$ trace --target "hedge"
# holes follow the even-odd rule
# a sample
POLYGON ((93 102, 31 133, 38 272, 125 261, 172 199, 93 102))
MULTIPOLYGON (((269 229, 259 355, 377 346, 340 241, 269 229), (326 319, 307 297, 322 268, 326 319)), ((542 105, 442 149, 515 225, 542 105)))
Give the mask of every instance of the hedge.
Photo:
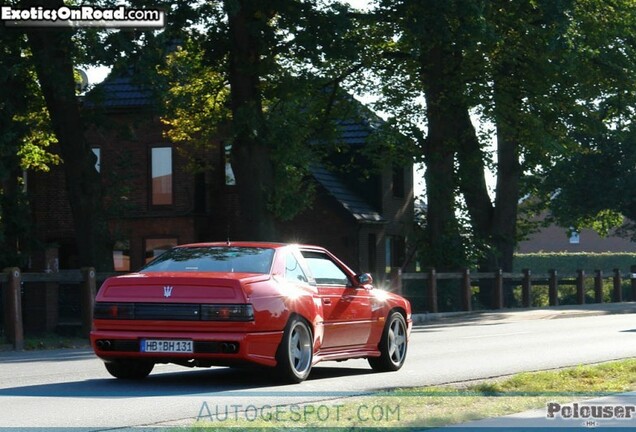
POLYGON ((629 273, 632 265, 636 265, 636 253, 539 253, 515 254, 513 269, 514 272, 520 272, 524 269, 530 269, 534 274, 545 273, 554 268, 559 274, 572 274, 579 270, 583 270, 587 273, 591 274, 596 270, 602 270, 605 274, 609 274, 616 268, 620 269, 621 273, 629 273))

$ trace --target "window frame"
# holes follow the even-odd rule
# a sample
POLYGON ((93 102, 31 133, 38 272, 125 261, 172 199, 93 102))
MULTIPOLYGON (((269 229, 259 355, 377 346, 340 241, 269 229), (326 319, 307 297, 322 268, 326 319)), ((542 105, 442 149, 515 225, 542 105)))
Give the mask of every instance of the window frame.
POLYGON ((114 267, 115 271, 122 272, 128 272, 132 271, 131 249, 130 240, 128 239, 116 241, 113 247, 113 259, 114 267), (118 269, 116 264, 117 260, 116 258, 117 252, 121 252, 122 263, 128 263, 128 268, 124 268, 118 269))
POLYGON ((175 204, 175 196, 174 189, 175 181, 174 154, 173 147, 169 145, 161 144, 153 145, 149 148, 148 179, 149 177, 148 184, 149 184, 148 191, 148 203, 150 208, 172 208, 175 204), (170 149, 170 204, 156 204, 154 201, 155 194, 153 173, 154 161, 154 149, 170 149))
POLYGON ((350 274, 335 260, 327 253, 323 251, 307 249, 302 249, 300 252, 306 264, 309 275, 309 279, 313 281, 317 286, 328 287, 347 287, 349 288, 354 286, 353 281, 350 274), (346 284, 326 283, 321 283, 314 273, 311 267, 310 263, 309 258, 305 256, 305 253, 315 254, 324 257, 324 259, 332 263, 339 271, 343 273, 346 278, 347 282, 346 284))
POLYGON ((296 283, 312 284, 313 281, 314 283, 315 286, 315 281, 312 280, 312 277, 308 275, 307 271, 304 267, 303 263, 296 255, 293 251, 289 251, 285 258, 285 272, 284 279, 289 282, 296 283), (305 280, 296 279, 292 279, 288 278, 288 261, 290 258, 295 260, 297 266, 305 280))
POLYGON ((101 174, 102 156, 102 148, 99 146, 91 146, 91 152, 94 154, 97 159, 95 162, 94 167, 97 172, 97 173, 101 174))

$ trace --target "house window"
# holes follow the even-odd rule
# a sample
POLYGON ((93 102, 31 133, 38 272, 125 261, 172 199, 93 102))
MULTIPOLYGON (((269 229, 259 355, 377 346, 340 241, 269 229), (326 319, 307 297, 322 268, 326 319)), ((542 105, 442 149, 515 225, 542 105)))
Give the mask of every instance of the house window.
POLYGON ((123 241, 117 241, 114 246, 113 251, 114 270, 120 272, 126 272, 131 270, 130 261, 130 242, 127 240, 123 241))
POLYGON ((172 151, 172 147, 157 147, 151 149, 151 195, 152 193, 151 202, 154 206, 173 205, 173 178, 172 151))
POLYGON ((96 156, 95 167, 95 168, 98 173, 101 172, 101 148, 97 147, 93 147, 92 150, 93 154, 96 156))
POLYGON ((569 243, 572 244, 580 244, 580 234, 577 230, 571 229, 570 232, 569 243))
POLYGON ((178 240, 175 238, 156 238, 152 239, 146 239, 145 244, 145 262, 147 263, 178 244, 178 240))
POLYGON ((234 172, 231 165, 231 152, 232 146, 227 144, 224 148, 225 164, 225 182, 226 186, 236 186, 236 181, 235 177, 234 172))
POLYGON ((405 194, 405 182, 404 167, 394 167, 392 175, 392 193, 394 197, 399 198, 404 198, 405 194))
POLYGON ((385 273, 389 274, 392 268, 397 268, 401 267, 404 263, 406 255, 406 247, 405 238, 401 236, 387 236, 385 247, 385 254, 386 266, 385 273))

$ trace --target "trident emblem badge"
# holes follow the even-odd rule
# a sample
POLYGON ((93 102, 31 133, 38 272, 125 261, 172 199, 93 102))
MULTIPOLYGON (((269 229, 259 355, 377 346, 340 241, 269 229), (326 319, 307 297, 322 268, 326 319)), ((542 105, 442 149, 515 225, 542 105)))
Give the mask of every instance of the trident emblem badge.
POLYGON ((169 298, 172 294, 173 287, 171 286, 164 286, 163 291, 164 289, 164 296, 165 298, 169 298))

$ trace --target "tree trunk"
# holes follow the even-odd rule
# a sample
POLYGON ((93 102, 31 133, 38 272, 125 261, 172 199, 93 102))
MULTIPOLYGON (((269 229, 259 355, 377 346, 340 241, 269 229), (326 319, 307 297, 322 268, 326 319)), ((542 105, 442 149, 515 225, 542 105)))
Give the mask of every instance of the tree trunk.
MULTIPOLYGON (((501 269, 506 272, 512 271, 514 252, 516 241, 517 215, 521 170, 519 162, 519 151, 518 130, 512 120, 512 114, 518 105, 514 103, 516 97, 510 97, 510 93, 502 89, 499 82, 495 81, 495 112, 497 132, 497 179, 495 205, 491 205, 484 176, 485 168, 483 155, 475 133, 462 136, 458 156, 460 168, 460 187, 465 199, 475 232, 478 241, 488 245, 486 254, 480 261, 480 272, 492 272, 501 269)), ((484 285, 480 291, 479 299, 486 308, 492 304, 492 290, 484 285)), ((504 293, 506 303, 511 306, 512 298, 512 287, 506 285, 504 293)), ((463 123, 470 122, 467 106, 457 116, 463 123)))
MULTIPOLYGON (((69 202, 72 213, 76 238, 79 254, 80 266, 93 266, 99 271, 113 271, 112 247, 107 223, 102 206, 102 190, 100 178, 95 168, 95 157, 85 137, 75 90, 72 59, 72 31, 67 29, 30 29, 26 30, 38 78, 61 151, 69 202)), ((62 0, 53 0, 37 4, 55 8, 63 6, 62 0)), ((26 7, 32 6, 31 2, 23 2, 26 7)))
POLYGON ((458 151, 458 168, 460 191, 464 197, 475 235, 478 241, 489 243, 491 238, 491 226, 495 210, 489 195, 486 180, 484 158, 484 154, 471 119, 468 106, 464 105, 457 108, 455 115, 457 126, 457 138, 459 142, 458 151))
POLYGON ((227 0, 225 6, 228 15, 230 50, 230 72, 229 77, 231 92, 232 125, 234 132, 231 155, 233 168, 236 178, 240 210, 240 227, 231 227, 230 233, 237 233, 246 239, 271 241, 277 239, 276 234, 274 217, 267 207, 269 192, 273 186, 273 169, 266 139, 267 132, 262 107, 262 97, 259 84, 260 78, 260 50, 259 29, 266 25, 262 17, 266 15, 259 8, 259 3, 246 0, 233 1, 227 0))
POLYGON ((496 265, 505 271, 512 271, 514 249, 516 242, 517 215, 520 190, 521 169, 519 158, 520 134, 518 123, 520 108, 520 99, 514 89, 501 88, 501 81, 495 80, 495 106, 497 129, 497 193, 495 203, 495 212, 493 220, 492 233, 493 243, 497 250, 496 265), (513 113, 517 121, 513 120, 513 113))
POLYGON ((425 177, 427 202, 427 223, 426 227, 429 252, 427 256, 429 265, 439 270, 455 270, 465 265, 465 255, 456 217, 455 192, 456 183, 455 174, 455 155, 457 144, 454 133, 456 126, 453 107, 454 100, 462 91, 455 87, 456 80, 448 75, 450 71, 456 70, 451 52, 443 47, 436 45, 426 51, 421 60, 423 82, 426 89, 425 95, 428 124, 428 133, 423 151, 426 167, 425 177))

